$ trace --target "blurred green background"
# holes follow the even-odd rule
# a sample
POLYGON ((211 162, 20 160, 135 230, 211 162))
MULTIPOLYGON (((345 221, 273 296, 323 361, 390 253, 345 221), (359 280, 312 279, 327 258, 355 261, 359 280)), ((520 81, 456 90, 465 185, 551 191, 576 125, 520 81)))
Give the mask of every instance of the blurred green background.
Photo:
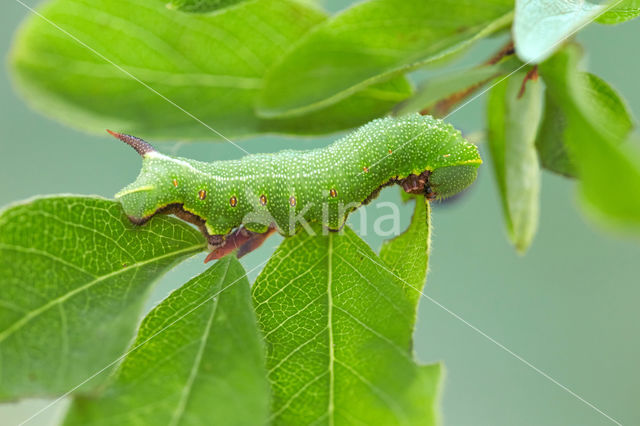
MULTIPOLYGON (((640 405, 638 401, 640 347, 638 302, 640 298, 638 267, 640 242, 602 231, 579 211, 574 182, 545 172, 543 179, 540 229, 528 254, 519 257, 506 240, 498 197, 486 152, 482 147, 486 164, 482 167, 477 184, 460 199, 434 208, 433 250, 426 294, 442 306, 423 298, 415 337, 416 355, 422 362, 444 361, 447 371, 442 401, 445 425, 607 425, 613 422, 512 355, 470 326, 477 328, 622 424, 640 424, 640 405)), ((137 176, 140 159, 127 147, 109 137, 84 135, 33 113, 13 92, 6 65, 1 76, 0 206, 39 194, 65 193, 96 194, 109 197, 137 176)), ((640 30, 640 19, 614 27, 592 25, 578 35, 588 51, 588 69, 611 83, 627 100, 635 116, 640 118, 640 56, 634 53, 640 30)), ((158 145, 165 152, 206 160, 237 158, 243 153, 229 143, 179 143, 158 145)), ((305 139, 268 136, 239 142, 249 152, 273 151, 288 148, 303 149, 325 145, 336 137, 305 139)), ((204 269, 202 254, 184 263, 160 281, 148 306, 157 303, 173 289, 204 269)), ((2 56, 6 58, 14 32, 28 12, 20 3, 9 0, 1 5, 2 56)), ((449 121, 468 134, 483 128, 485 95, 450 116, 449 121)), ((34 400, 0 406, 0 425, 18 424, 46 405, 48 401, 34 400)), ((389 214, 388 208, 378 208, 379 201, 400 201, 397 188, 388 188, 367 209, 369 235, 363 237, 377 250, 383 239, 370 234, 376 216, 389 214)), ((486 59, 505 39, 486 40, 447 67, 451 69, 486 59)), ((265 260, 281 239, 277 236, 242 261, 248 271, 265 260)), ((65 402, 55 405, 28 423, 34 425, 52 425, 63 413, 65 402)), ((419 70, 420 76, 443 74, 443 69, 419 70)), ((411 206, 401 207, 404 227, 411 214, 411 206)), ((357 230, 360 219, 356 213, 351 220, 357 230)), ((344 2, 335 1, 330 4, 334 9, 344 2)), ((252 281, 260 270, 249 273, 252 281)))

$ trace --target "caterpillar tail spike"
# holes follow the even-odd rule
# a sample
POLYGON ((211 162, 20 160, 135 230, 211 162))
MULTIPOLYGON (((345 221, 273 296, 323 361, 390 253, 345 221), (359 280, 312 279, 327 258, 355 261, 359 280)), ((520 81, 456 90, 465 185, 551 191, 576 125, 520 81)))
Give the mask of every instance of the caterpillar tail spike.
POLYGON ((128 145, 132 147, 137 153, 143 157, 150 152, 156 152, 155 148, 150 144, 142 139, 131 135, 120 133, 107 129, 105 130, 114 137, 124 142, 128 145))

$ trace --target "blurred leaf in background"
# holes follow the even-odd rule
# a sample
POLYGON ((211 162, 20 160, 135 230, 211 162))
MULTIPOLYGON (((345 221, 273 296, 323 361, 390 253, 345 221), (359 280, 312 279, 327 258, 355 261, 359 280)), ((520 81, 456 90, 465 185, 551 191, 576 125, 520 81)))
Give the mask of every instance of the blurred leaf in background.
POLYGON ((630 118, 628 114, 622 112, 620 99, 610 87, 600 79, 580 72, 577 65, 581 53, 575 45, 569 45, 539 66, 547 88, 547 93, 562 110, 565 122, 563 128, 563 139, 580 180, 581 197, 591 213, 608 225, 636 232, 640 230, 640 181, 640 149, 628 137, 630 118))
MULTIPOLYGON (((630 113, 624 101, 613 88, 600 78, 590 73, 580 72, 576 78, 582 80, 580 85, 584 93, 586 104, 598 118, 593 124, 600 127, 603 132, 620 141, 624 140, 629 134, 633 126, 630 113)), ((547 90, 545 97, 545 107, 544 118, 538 134, 536 144, 542 165, 547 169, 566 176, 572 177, 576 176, 575 166, 567 150, 566 135, 567 119, 563 108, 558 104, 557 95, 553 90, 547 90)), ((580 49, 576 45, 574 49, 580 49)), ((576 56, 580 53, 576 50, 576 56)))
POLYGON ((535 67, 528 71, 523 70, 509 76, 491 89, 487 106, 488 138, 494 172, 500 193, 507 230, 510 239, 518 251, 522 253, 528 249, 537 229, 539 213, 539 199, 541 176, 539 163, 535 145, 536 136, 542 113, 542 83, 537 79, 530 79, 531 73, 535 73, 535 67))
MULTIPOLYGON (((174 218, 158 217, 142 228, 132 225, 123 213, 119 203, 97 198, 75 197, 53 197, 37 199, 10 207, 0 214, 0 275, 2 279, 0 316, 0 400, 24 397, 59 395, 71 390, 120 356, 134 335, 138 319, 151 286, 157 279, 179 262, 205 249, 206 245, 201 234, 189 225, 174 218)), ((94 388, 104 380, 105 373, 77 390, 83 393, 94 388)))
POLYGON ((387 80, 391 77, 456 53, 476 40, 508 25, 511 19, 513 0, 494 0, 479 2, 472 0, 442 0, 427 2, 420 0, 373 0, 359 3, 333 17, 313 30, 268 72, 265 86, 259 101, 259 113, 266 117, 296 116, 332 104, 373 83, 387 80))
POLYGON ((499 77, 512 72, 523 64, 515 57, 510 57, 495 64, 484 64, 471 68, 446 74, 426 80, 416 89, 416 93, 410 98, 398 105, 395 109, 395 114, 400 115, 418 112, 427 113, 439 117, 446 115, 452 105, 464 99, 477 90, 499 77))
POLYGON ((575 32, 585 25, 589 23, 606 9, 608 1, 604 0, 587 0, 583 1, 565 0, 515 0, 515 14, 513 26, 513 36, 517 54, 525 62, 539 63, 548 57, 556 50, 561 47, 562 43, 575 32))
POLYGON ((597 22, 604 24, 618 24, 635 18, 640 16, 640 0, 617 0, 610 2, 614 5, 606 12, 597 18, 597 22))
POLYGON ((171 9, 175 9, 186 12, 201 13, 205 13, 224 9, 231 6, 241 3, 248 0, 170 0, 166 7, 171 9))
POLYGON ((113 382, 98 398, 84 397, 75 399, 65 420, 64 425, 112 425, 135 424, 200 425, 204 424, 249 425, 266 424, 269 406, 269 390, 264 363, 264 350, 252 306, 246 272, 234 256, 227 256, 174 292, 148 313, 141 325, 136 339, 114 376, 113 382))
POLYGON ((326 19, 321 10, 290 0, 262 0, 247 2, 214 14, 189 14, 167 9, 163 0, 149 0, 145 5, 127 0, 53 0, 39 10, 44 18, 32 14, 21 28, 10 55, 17 87, 31 105, 40 111, 74 127, 96 132, 112 128, 153 139, 214 139, 244 136, 266 132, 305 134, 326 133, 356 126, 386 113, 397 103, 412 94, 408 82, 401 76, 366 88, 325 109, 294 119, 263 119, 254 114, 254 102, 263 84, 262 78, 268 68, 308 31, 326 19))

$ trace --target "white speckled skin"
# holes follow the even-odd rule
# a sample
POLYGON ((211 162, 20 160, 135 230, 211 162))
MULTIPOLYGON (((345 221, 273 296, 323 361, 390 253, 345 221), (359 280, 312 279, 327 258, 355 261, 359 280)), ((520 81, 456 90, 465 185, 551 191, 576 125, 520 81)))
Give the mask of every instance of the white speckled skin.
POLYGON ((296 232, 291 219, 300 214, 307 222, 320 221, 331 229, 340 229, 349 212, 356 208, 381 186, 393 179, 403 179, 410 175, 430 171, 429 188, 439 198, 450 196, 462 190, 474 181, 481 160, 476 147, 463 139, 459 131, 440 120, 417 114, 398 118, 384 118, 372 121, 349 135, 324 148, 305 151, 284 151, 272 154, 250 155, 238 160, 207 163, 150 152, 144 155, 142 170, 137 180, 117 194, 127 215, 134 219, 149 217, 159 209, 170 204, 182 204, 184 209, 204 219, 207 232, 211 235, 225 235, 242 224, 254 232, 263 232, 274 221, 283 235, 291 235, 296 232))

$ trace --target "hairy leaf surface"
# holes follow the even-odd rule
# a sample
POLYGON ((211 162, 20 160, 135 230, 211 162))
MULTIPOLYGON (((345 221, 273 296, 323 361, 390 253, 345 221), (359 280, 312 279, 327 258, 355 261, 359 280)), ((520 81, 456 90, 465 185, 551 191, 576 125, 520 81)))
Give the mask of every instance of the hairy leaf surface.
POLYGON ((523 82, 528 72, 522 71, 514 74, 491 89, 488 105, 488 137, 494 172, 500 192, 508 235, 518 251, 523 252, 529 247, 537 229, 539 212, 539 198, 541 174, 538 157, 535 146, 536 135, 541 118, 542 104, 542 82, 535 80, 526 81, 523 92, 523 82))
MULTIPOLYGON (((37 199, 11 207, 0 213, 0 399, 61 394, 67 392, 116 359, 130 343, 145 298, 152 283, 175 264, 204 249, 206 245, 201 234, 187 224, 168 217, 156 217, 145 227, 136 227, 125 217, 119 204, 105 199, 67 196, 37 199)), ((79 390, 95 387, 107 374, 102 374, 79 390)))
POLYGON ((255 99, 263 84, 263 77, 268 68, 313 27, 326 19, 321 11, 292 0, 262 0, 247 2, 214 14, 190 14, 167 9, 165 0, 54 0, 39 9, 43 17, 31 15, 19 32, 10 56, 18 88, 30 103, 39 110, 74 127, 101 133, 110 128, 147 138, 162 139, 221 139, 220 133, 228 138, 266 132, 305 134, 325 133, 355 126, 384 114, 412 92, 404 76, 368 88, 329 108, 294 119, 270 120, 257 117, 254 112, 255 99))
POLYGON ((131 425, 135 424, 182 425, 222 424, 227 425, 258 425, 266 423, 268 415, 269 390, 264 363, 264 350, 257 326, 249 292, 249 283, 243 268, 234 256, 227 256, 174 292, 148 314, 142 323, 136 339, 123 362, 116 372, 114 380, 99 398, 80 397, 74 400, 64 425, 131 425))
POLYGON ((510 22, 513 0, 492 0, 479 2, 474 0, 403 0, 373 0, 358 3, 316 28, 267 74, 266 86, 260 97, 260 113, 264 116, 294 116, 332 104, 373 83, 378 82, 457 52, 475 40, 494 31, 510 22))
MULTIPOLYGON (((253 295, 259 322, 268 347, 267 365, 273 393, 272 420, 274 424, 382 424, 433 425, 436 417, 435 403, 440 375, 440 365, 418 366, 412 358, 411 339, 414 324, 415 298, 406 291, 407 284, 396 277, 388 266, 352 231, 345 227, 344 233, 312 237, 305 233, 285 239, 254 284, 253 295)), ((417 262, 420 268, 424 268, 424 262, 417 262)))

